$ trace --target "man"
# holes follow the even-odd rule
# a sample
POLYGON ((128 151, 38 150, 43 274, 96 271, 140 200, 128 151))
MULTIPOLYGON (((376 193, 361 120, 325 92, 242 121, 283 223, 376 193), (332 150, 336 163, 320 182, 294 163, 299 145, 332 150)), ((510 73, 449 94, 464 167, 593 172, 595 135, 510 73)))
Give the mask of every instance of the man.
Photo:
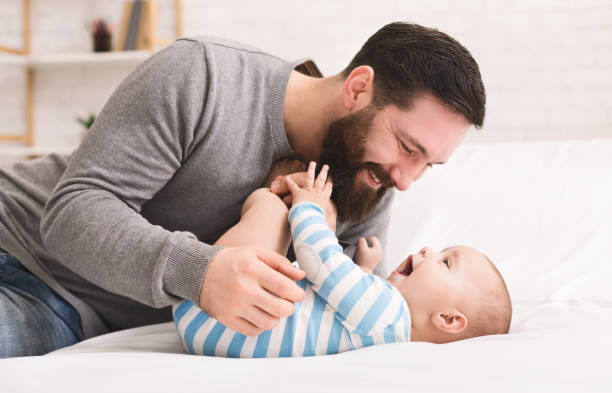
MULTIPOLYGON (((327 78, 313 78, 294 71, 296 65, 244 45, 212 38, 181 39, 144 62, 114 92, 80 147, 70 158, 54 155, 0 171, 0 250, 0 357, 44 353, 108 331, 171 320, 168 306, 188 298, 229 328, 251 335, 273 327, 282 316, 289 315, 304 293, 293 281, 302 277, 285 257, 266 250, 244 247, 217 247, 211 245, 238 220, 242 203, 249 193, 262 184, 272 164, 284 156, 330 164, 338 215, 337 237, 352 246, 360 236, 376 236, 384 242, 393 193, 389 189, 405 190, 431 166, 444 163, 463 139, 470 125, 483 125, 485 95, 477 64, 466 49, 444 33, 412 24, 396 23, 385 26, 370 38, 343 72, 327 78)), ((282 196, 287 191, 284 182, 277 181, 272 190, 282 196)), ((356 247, 350 246, 344 251, 352 257, 356 247)))

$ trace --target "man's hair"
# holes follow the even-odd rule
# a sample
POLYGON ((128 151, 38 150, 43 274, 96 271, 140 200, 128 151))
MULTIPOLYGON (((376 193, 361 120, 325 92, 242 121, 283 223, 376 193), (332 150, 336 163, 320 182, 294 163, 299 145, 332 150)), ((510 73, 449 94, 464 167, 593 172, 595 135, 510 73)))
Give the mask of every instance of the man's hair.
POLYGON ((464 116, 468 122, 478 128, 482 127, 484 121, 486 96, 478 65, 466 48, 450 36, 437 30, 410 23, 396 22, 385 26, 370 37, 350 63, 341 73, 345 79, 354 68, 363 65, 371 66, 374 71, 374 87, 372 104, 379 109, 391 104, 403 109, 409 108, 415 99, 427 93, 431 93, 452 110, 464 116))
POLYGON ((495 266, 489 259, 485 257, 489 263, 491 269, 494 274, 493 283, 489 283, 482 291, 478 299, 474 299, 477 304, 471 310, 468 316, 469 321, 463 338, 468 338, 494 334, 504 334, 508 333, 510 327, 512 315, 512 308, 511 299, 504 279, 495 266))

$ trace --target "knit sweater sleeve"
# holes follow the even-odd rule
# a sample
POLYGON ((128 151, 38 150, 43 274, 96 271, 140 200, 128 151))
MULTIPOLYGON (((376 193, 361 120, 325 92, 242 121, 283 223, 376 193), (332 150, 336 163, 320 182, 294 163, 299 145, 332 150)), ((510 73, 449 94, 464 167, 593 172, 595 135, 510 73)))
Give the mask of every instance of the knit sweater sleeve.
POLYGON ((183 297, 198 303, 201 285, 209 262, 220 249, 199 241, 192 233, 168 230, 150 223, 140 213, 143 205, 168 183, 185 162, 196 144, 204 137, 198 127, 208 96, 206 53, 205 47, 184 40, 176 42, 148 59, 123 81, 107 102, 81 145, 71 158, 66 170, 45 207, 40 228, 44 244, 56 259, 81 276, 105 290, 131 298, 154 307, 161 307, 176 303, 183 297))
POLYGON ((327 226, 322 209, 314 203, 303 202, 293 206, 289 215, 289 220, 298 264, 306 273, 306 279, 311 282, 313 288, 335 311, 337 316, 349 332, 363 336, 381 333, 395 335, 399 334, 401 339, 407 340, 409 332, 409 313, 407 305, 399 292, 380 277, 363 272, 352 260, 343 253, 335 235, 327 226), (400 325, 400 329, 395 328, 400 325))

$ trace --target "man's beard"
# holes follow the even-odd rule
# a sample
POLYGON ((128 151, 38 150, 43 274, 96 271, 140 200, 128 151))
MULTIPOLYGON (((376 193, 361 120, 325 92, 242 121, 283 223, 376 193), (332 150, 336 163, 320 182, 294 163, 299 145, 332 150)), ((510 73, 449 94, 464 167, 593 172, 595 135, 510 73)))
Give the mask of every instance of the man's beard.
POLYGON ((363 162, 365 151, 364 147, 373 119, 377 112, 371 104, 362 110, 333 121, 330 125, 326 136, 323 142, 322 151, 319 161, 321 165, 325 164, 329 165, 329 175, 333 181, 333 191, 331 197, 336 206, 339 220, 360 223, 372 212, 388 189, 393 186, 393 182, 387 172, 378 164, 371 162, 363 162), (377 189, 373 189, 366 184, 355 184, 355 177, 362 170, 371 170, 381 182, 381 186, 377 189))

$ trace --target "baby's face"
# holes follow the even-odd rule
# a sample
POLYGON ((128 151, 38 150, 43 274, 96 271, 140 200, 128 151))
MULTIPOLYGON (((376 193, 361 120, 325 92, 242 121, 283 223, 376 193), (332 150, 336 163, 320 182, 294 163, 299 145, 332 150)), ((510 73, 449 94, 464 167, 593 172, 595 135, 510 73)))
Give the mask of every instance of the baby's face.
POLYGON ((464 246, 453 246, 438 252, 426 247, 417 254, 409 255, 386 280, 398 289, 406 301, 412 313, 432 313, 442 311, 447 307, 460 307, 466 299, 477 299, 479 294, 478 288, 482 283, 493 282, 495 276, 486 257, 475 249, 464 246))

